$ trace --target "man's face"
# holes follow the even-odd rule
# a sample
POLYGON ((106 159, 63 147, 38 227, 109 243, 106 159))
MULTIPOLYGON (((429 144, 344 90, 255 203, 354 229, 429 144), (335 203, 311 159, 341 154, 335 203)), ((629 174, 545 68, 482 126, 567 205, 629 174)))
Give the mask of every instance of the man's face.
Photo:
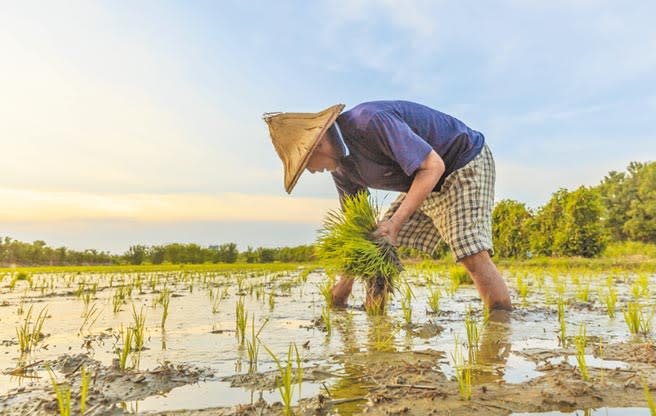
POLYGON ((338 167, 338 158, 335 150, 330 143, 330 142, 326 133, 320 140, 319 144, 315 149, 308 162, 306 169, 311 173, 322 172, 326 171, 333 172, 338 167))

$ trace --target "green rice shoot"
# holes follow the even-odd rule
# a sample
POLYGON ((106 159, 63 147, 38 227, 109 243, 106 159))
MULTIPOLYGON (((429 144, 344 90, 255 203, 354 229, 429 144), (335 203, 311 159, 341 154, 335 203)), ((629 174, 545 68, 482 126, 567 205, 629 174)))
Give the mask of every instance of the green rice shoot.
POLYGON ((317 256, 328 270, 368 281, 376 281, 380 276, 385 280, 387 291, 392 292, 398 286, 398 277, 403 268, 399 260, 396 248, 386 238, 374 236, 380 217, 380 207, 372 201, 367 193, 361 192, 352 197, 346 197, 343 202, 343 210, 331 210, 324 220, 323 226, 319 233, 316 252, 317 256))

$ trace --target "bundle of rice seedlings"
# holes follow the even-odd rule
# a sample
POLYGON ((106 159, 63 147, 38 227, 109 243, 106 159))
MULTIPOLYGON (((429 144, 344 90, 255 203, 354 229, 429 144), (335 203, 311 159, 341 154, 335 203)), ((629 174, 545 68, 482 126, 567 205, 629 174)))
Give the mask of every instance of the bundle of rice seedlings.
POLYGON ((350 197, 344 198, 343 209, 330 211, 324 220, 323 227, 319 231, 316 254, 319 259, 329 271, 360 279, 364 282, 367 292, 367 298, 366 305, 380 310, 384 310, 387 294, 393 292, 398 286, 399 275, 403 268, 399 260, 396 248, 385 238, 374 235, 380 216, 380 208, 378 204, 370 200, 368 193, 362 192, 350 197))

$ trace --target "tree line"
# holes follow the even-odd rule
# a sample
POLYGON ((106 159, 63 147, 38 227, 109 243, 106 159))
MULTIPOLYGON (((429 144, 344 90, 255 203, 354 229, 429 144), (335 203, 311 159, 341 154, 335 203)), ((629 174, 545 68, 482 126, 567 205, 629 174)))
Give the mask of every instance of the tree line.
POLYGON ((553 193, 550 200, 543 206, 534 211, 522 203, 509 199, 498 202, 493 212, 493 238, 496 255, 506 258, 526 258, 536 256, 572 256, 595 257, 602 253, 609 242, 635 241, 646 243, 656 243, 656 162, 643 163, 631 162, 625 172, 612 171, 596 186, 588 187, 582 186, 572 192, 562 188, 553 193))
POLYGON ((112 254, 108 252, 89 249, 81 251, 72 250, 65 247, 51 248, 42 239, 29 243, 15 240, 10 237, 0 238, 0 265, 6 266, 11 265, 31 266, 46 265, 56 266, 63 265, 144 264, 161 264, 168 263, 173 264, 190 263, 194 264, 211 263, 233 263, 237 262, 256 263, 285 262, 306 262, 315 260, 313 245, 302 245, 294 247, 269 248, 263 247, 254 248, 250 247, 240 253, 235 243, 229 243, 204 247, 194 243, 183 244, 175 243, 148 246, 144 245, 134 245, 122 254, 112 254))

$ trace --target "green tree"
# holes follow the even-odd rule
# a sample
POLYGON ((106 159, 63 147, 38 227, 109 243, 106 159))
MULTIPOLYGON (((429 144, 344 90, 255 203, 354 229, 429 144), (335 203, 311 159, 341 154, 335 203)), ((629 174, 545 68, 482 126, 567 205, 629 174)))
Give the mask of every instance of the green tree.
POLYGON ((555 234, 553 244, 553 254, 564 256, 574 256, 593 257, 599 255, 606 246, 606 241, 601 220, 603 206, 597 189, 581 186, 577 190, 567 194, 562 209, 562 215, 555 234))
POLYGON ((126 252, 124 256, 129 263, 135 265, 142 264, 146 258, 146 254, 147 250, 146 246, 140 245, 134 245, 129 247, 128 251, 126 252))
POLYGON ((526 258, 530 247, 530 235, 528 227, 528 221, 531 217, 531 213, 526 207, 524 203, 508 199, 497 202, 492 214, 492 227, 493 243, 496 254, 500 257, 507 258, 526 258))
MULTIPOLYGON (((624 225, 628 219, 628 212, 632 201, 635 197, 636 191, 631 176, 628 176, 623 172, 610 171, 604 178, 598 187, 602 202, 605 207, 605 214, 603 220, 604 227, 611 240, 616 241, 623 241, 629 237, 624 230, 624 225)), ((631 171, 631 165, 628 170, 631 171)))
POLYGON ((526 222, 530 232, 530 250, 533 255, 542 256, 549 256, 553 255, 554 249, 554 237, 557 231, 563 215, 563 210, 568 193, 566 189, 562 188, 553 193, 549 202, 544 206, 538 209, 537 214, 526 222))
POLYGON ((623 226, 623 230, 630 239, 645 242, 656 242, 656 162, 645 164, 640 164, 633 162, 629 167, 632 176, 633 182, 632 186, 635 193, 630 201, 629 208, 627 212, 627 219, 623 226))

